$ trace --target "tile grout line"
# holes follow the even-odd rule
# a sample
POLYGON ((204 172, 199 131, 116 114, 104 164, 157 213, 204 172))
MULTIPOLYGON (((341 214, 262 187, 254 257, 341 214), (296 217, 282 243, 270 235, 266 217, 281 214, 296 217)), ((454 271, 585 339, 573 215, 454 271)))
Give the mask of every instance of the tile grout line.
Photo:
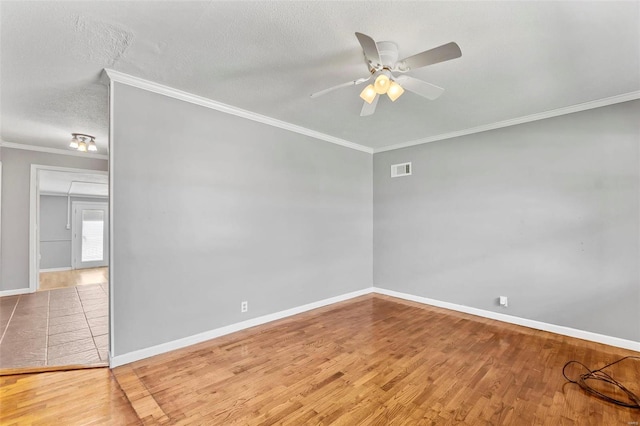
POLYGON ((95 341, 95 336, 94 336, 92 331, 91 326, 88 321, 86 314, 85 306, 83 302, 79 292, 78 291, 78 286, 74 286, 82 307, 83 315, 87 324, 96 353, 98 355, 98 359, 100 359, 101 361, 100 353, 97 347, 97 345, 95 341))
POLYGON ((50 312, 51 295, 51 291, 49 289, 47 292, 48 299, 47 308, 47 323, 46 327, 45 346, 45 366, 49 365, 48 364, 48 352, 49 334, 50 312))
POLYGON ((9 319, 0 339, 0 344, 1 344, 12 320, 15 312, 17 309, 18 304, 20 301, 23 295, 19 295, 17 299, 9 319))

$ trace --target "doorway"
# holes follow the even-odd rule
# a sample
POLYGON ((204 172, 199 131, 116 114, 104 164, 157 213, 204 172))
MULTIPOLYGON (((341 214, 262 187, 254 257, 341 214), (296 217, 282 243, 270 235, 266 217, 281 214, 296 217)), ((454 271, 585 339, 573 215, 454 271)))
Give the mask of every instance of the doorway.
POLYGON ((82 202, 74 201, 72 204, 72 269, 81 269, 105 267, 108 265, 108 203, 92 202, 82 202))
POLYGON ((108 275, 109 253, 108 177, 107 172, 36 165, 32 165, 30 229, 30 293, 1 299, 2 307, 14 312, 6 328, 5 337, 0 343, 0 370, 15 369, 46 370, 79 366, 107 366, 109 347, 109 292, 108 275))

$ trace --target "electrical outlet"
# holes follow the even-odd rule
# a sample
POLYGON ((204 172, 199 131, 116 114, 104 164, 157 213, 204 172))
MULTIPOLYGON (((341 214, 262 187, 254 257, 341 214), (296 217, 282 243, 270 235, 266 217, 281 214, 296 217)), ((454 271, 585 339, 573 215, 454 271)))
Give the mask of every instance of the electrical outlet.
POLYGON ((243 313, 248 311, 248 301, 242 301, 241 304, 241 312, 243 313))
POLYGON ((500 306, 507 307, 508 307, 508 298, 505 296, 500 296, 499 298, 499 302, 500 306))

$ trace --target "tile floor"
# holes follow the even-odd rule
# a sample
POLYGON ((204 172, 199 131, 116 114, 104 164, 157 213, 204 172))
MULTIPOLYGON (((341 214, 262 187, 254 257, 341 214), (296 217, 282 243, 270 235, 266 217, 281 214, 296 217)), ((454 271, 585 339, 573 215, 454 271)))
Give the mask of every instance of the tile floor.
POLYGON ((0 298, 0 369, 9 368, 52 366, 60 366, 76 364, 105 364, 108 360, 108 290, 107 283, 56 289, 21 295, 0 298))

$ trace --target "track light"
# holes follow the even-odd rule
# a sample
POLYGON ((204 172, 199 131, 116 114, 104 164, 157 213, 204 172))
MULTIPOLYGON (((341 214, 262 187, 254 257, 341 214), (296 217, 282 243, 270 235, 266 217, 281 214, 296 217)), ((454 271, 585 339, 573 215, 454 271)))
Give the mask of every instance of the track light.
POLYGON ((397 83, 395 81, 391 81, 387 94, 391 101, 395 101, 397 99, 404 93, 404 89, 397 83))
POLYGON ((361 98, 368 103, 371 104, 375 98, 377 94, 375 89, 373 85, 371 84, 370 84, 364 88, 360 95, 361 98))
POLYGON ((72 133, 72 139, 69 145, 69 148, 79 150, 77 151, 84 152, 90 151, 93 152, 97 152, 97 147, 95 141, 95 137, 90 135, 78 133, 72 133))

